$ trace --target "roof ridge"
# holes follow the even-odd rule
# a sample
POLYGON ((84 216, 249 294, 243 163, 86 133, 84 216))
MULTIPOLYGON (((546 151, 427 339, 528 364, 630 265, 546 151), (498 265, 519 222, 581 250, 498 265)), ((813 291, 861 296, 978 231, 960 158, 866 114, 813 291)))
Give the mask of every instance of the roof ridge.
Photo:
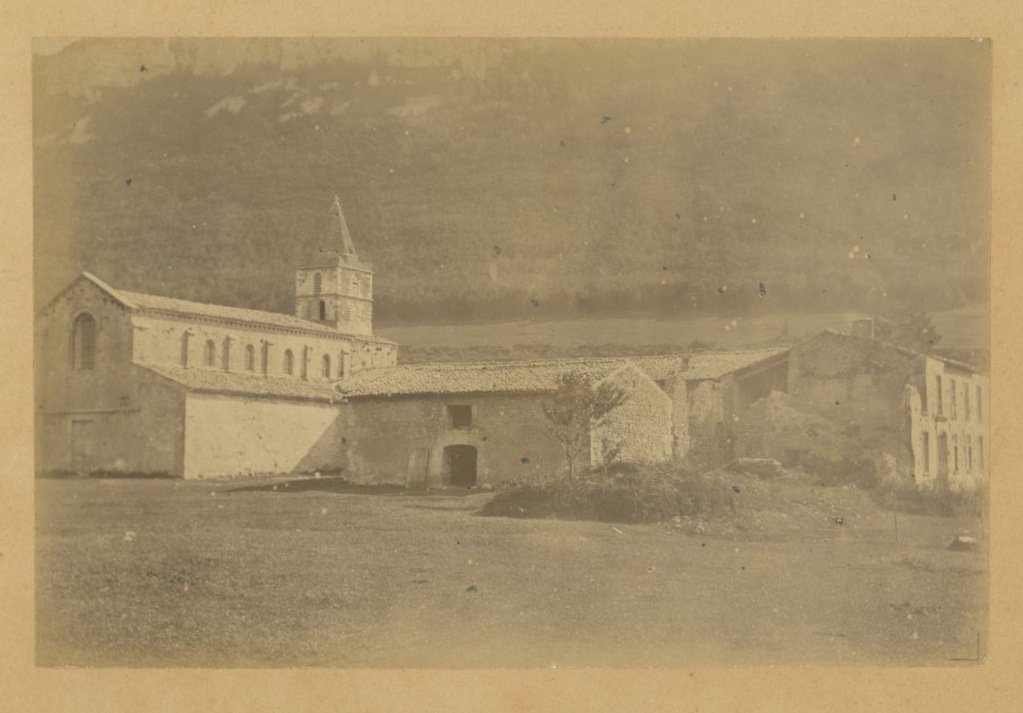
POLYGON ((288 313, 184 299, 176 297, 108 288, 114 296, 141 311, 176 311, 195 316, 254 322, 270 327, 305 330, 313 333, 358 339, 365 341, 392 344, 396 342, 374 334, 362 335, 337 331, 325 325, 310 321, 288 313), (214 310, 230 310, 240 314, 205 315, 195 308, 214 310), (170 303, 166 306, 138 304, 139 298, 160 300, 170 303), (287 325, 273 323, 279 320, 284 320, 292 323, 287 325))

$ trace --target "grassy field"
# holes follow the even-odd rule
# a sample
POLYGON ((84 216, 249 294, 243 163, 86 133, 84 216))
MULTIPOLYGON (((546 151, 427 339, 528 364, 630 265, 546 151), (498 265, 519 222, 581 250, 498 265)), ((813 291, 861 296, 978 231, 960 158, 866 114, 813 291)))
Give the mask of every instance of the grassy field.
POLYGON ((785 493, 778 507, 745 511, 731 528, 703 534, 669 525, 625 525, 484 517, 477 514, 489 495, 346 492, 327 479, 253 490, 249 484, 142 480, 37 480, 37 661, 42 666, 303 666, 439 667, 660 666, 715 664, 952 664, 976 656, 987 616, 984 601, 986 553, 947 551, 952 535, 967 530, 980 535, 979 521, 900 515, 897 544, 892 513, 881 510, 859 490, 790 483, 769 486, 785 493), (827 515, 842 513, 842 526, 827 515))

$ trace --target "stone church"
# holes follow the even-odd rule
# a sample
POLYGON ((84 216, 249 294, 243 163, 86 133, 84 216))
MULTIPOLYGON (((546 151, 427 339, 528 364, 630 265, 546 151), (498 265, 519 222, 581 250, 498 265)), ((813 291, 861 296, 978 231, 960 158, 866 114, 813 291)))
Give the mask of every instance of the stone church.
POLYGON ((295 271, 295 313, 291 315, 194 302, 116 289, 92 274, 83 273, 38 312, 36 322, 36 470, 41 473, 146 474, 190 478, 275 474, 339 473, 352 480, 428 486, 472 486, 555 473, 564 466, 563 452, 549 433, 542 409, 564 373, 584 373, 594 381, 611 380, 627 394, 626 401, 593 430, 587 462, 600 463, 599 440, 614 436, 621 441, 620 459, 641 462, 727 458, 727 426, 751 401, 786 387, 788 351, 776 349, 615 358, 398 365, 398 344, 373 335, 373 268, 359 258, 337 198, 331 209, 329 248, 295 271))

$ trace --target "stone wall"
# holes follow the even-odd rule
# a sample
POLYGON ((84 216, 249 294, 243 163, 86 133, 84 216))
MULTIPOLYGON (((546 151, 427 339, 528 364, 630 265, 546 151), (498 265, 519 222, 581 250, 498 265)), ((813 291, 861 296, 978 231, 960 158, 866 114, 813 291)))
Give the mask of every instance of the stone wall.
POLYGON ((661 463, 670 460, 673 454, 672 399, 636 365, 628 364, 604 380, 626 393, 626 400, 592 427, 591 434, 590 462, 594 465, 603 465, 605 454, 612 455, 605 449, 609 447, 615 450, 613 461, 628 463, 661 463))
POLYGON ((51 404, 38 412, 36 432, 36 471, 42 473, 74 472, 81 474, 141 474, 179 476, 182 472, 183 447, 184 393, 179 386, 128 364, 118 381, 118 394, 128 397, 116 406, 91 408, 80 404, 51 404))
POLYGON ((211 368, 241 373, 249 372, 246 356, 246 347, 253 346, 254 356, 252 373, 265 373, 272 376, 286 376, 285 353, 290 350, 293 357, 292 377, 313 380, 331 381, 362 369, 396 365, 396 345, 362 340, 357 338, 290 331, 165 315, 137 314, 133 316, 134 330, 134 359, 139 363, 149 363, 191 368, 211 368), (205 352, 207 340, 212 340, 216 349, 213 367, 206 365, 205 352), (330 376, 323 374, 323 358, 330 358, 330 376))
POLYGON ((184 450, 184 478, 193 478, 264 474, 306 474, 318 471, 337 471, 341 469, 339 406, 325 403, 263 399, 193 393, 188 395, 184 418, 185 429, 184 450))
POLYGON ((477 449, 477 484, 495 484, 514 478, 540 480, 558 472, 564 466, 560 446, 548 435, 539 395, 482 394, 462 396, 421 396, 353 399, 343 407, 343 423, 340 430, 345 472, 351 478, 368 482, 443 485, 443 451, 446 446, 471 445, 477 449), (451 428, 446 406, 470 406, 472 414, 471 428, 451 428))

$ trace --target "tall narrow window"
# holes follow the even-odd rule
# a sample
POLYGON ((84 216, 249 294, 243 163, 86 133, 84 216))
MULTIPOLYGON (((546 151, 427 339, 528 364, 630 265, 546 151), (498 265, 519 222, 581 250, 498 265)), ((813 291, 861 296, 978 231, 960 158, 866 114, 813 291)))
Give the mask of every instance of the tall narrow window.
POLYGON ((288 375, 292 375, 294 371, 294 356, 292 350, 289 349, 284 352, 284 372, 288 375))
POLYGON ((928 474, 930 471, 930 453, 929 432, 923 431, 921 434, 922 462, 922 469, 924 474, 928 474))
POLYGON ((322 276, 320 272, 315 272, 313 279, 313 290, 314 294, 320 294, 322 290, 322 276))
POLYGON ((982 391, 979 385, 976 388, 976 413, 978 422, 983 422, 983 410, 982 391))
POLYGON ((188 331, 184 331, 181 337, 180 360, 182 368, 187 368, 189 365, 189 339, 191 335, 188 331))
POLYGON ((308 377, 309 351, 309 347, 303 347, 301 362, 300 367, 300 375, 302 379, 307 379, 308 377))
POLYGON ((319 313, 319 321, 326 321, 326 304, 324 300, 320 300, 318 305, 319 313))
POLYGON ((222 352, 222 366, 224 371, 230 371, 230 355, 231 337, 224 337, 222 352))
POLYGON ((268 374, 269 352, 270 346, 270 342, 263 342, 261 350, 261 372, 264 376, 268 374))
POLYGON ((953 436, 953 472, 958 474, 959 470, 959 451, 958 438, 953 436))
POLYGON ((957 397, 956 380, 951 378, 950 383, 950 406, 951 412, 950 416, 953 420, 957 419, 957 397))
POLYGON ((970 436, 965 436, 965 455, 966 473, 972 473, 973 465, 972 440, 970 436))
POLYGON ((205 366, 212 367, 215 365, 216 353, 216 349, 215 342, 211 339, 205 343, 204 358, 204 362, 205 366))
POLYGON ((971 417, 971 403, 969 385, 968 383, 964 383, 963 398, 963 416, 964 420, 969 421, 971 417))
POLYGON ((941 376, 939 374, 936 378, 936 406, 935 413, 940 416, 944 414, 943 403, 942 380, 941 376))
POLYGON ((249 371, 255 371, 255 349, 253 345, 250 344, 246 346, 245 353, 245 369, 249 371))
POLYGON ((978 465, 979 471, 983 473, 985 470, 984 447, 984 440, 982 436, 979 436, 977 445, 978 449, 978 465))
POLYGON ((331 363, 330 356, 325 354, 322 358, 322 366, 321 371, 323 378, 328 379, 331 377, 331 363))
POLYGON ((345 378, 345 356, 344 352, 338 353, 338 378, 345 378))
POLYGON ((82 313, 75 319, 72 332, 72 365, 74 370, 93 370, 95 366, 95 351, 96 323, 94 318, 89 313, 82 313))

